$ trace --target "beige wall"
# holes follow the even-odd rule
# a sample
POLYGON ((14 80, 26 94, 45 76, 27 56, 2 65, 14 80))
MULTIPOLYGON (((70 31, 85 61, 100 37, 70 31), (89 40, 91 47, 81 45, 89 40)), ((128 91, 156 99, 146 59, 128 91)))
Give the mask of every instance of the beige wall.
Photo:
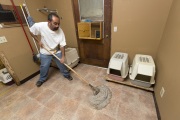
POLYGON ((38 11, 38 9, 43 8, 45 6, 47 5, 45 5, 47 0, 23 0, 23 4, 24 2, 27 6, 31 16, 32 16, 34 21, 36 22, 40 22, 48 20, 47 19, 47 15, 42 13, 38 11))
POLYGON ((157 80, 155 88, 155 94, 161 115, 162 120, 179 120, 180 118, 180 89, 179 84, 180 86, 180 79, 179 81, 180 75, 180 69, 179 71, 180 65, 179 63, 180 59, 180 32, 180 13, 179 15, 180 9, 180 0, 174 0, 169 16, 164 32, 159 48, 157 55, 157 65, 158 69, 157 80), (165 95, 161 98, 159 94, 162 87, 164 87, 165 91, 165 95))
POLYGON ((112 54, 117 51, 121 52, 124 52, 128 53, 131 63, 136 53, 143 54, 147 54, 151 55, 154 59, 157 51, 157 50, 165 25, 168 15, 172 0, 113 0, 113 10, 112 31, 111 53, 112 54), (118 28, 117 32, 114 32, 113 29, 114 26, 117 26, 118 28))
POLYGON ((74 20, 72 7, 71 0, 47 0, 47 4, 48 3, 46 6, 51 9, 57 9, 58 11, 58 15, 62 17, 61 23, 61 27, 63 30, 65 34, 67 45, 68 46, 77 48, 77 42, 75 30, 74 20))
MULTIPOLYGON (((8 42, 6 43, 0 44, 0 51, 4 53, 11 67, 12 67, 20 81, 26 78, 36 72, 39 71, 39 65, 33 62, 32 58, 32 53, 28 43, 21 27, 14 27, 10 28, 6 28, 0 29, 0 36, 5 36, 8 42)), ((42 6, 44 2, 43 0, 39 0, 37 1, 36 2, 36 4, 32 3, 29 4, 30 7, 34 7, 35 9, 35 6, 38 7, 42 6)), ((7 5, 11 5, 11 4, 10 0, 0 0, 0 3, 3 4, 7 5)), ((30 40, 33 47, 34 51, 36 51, 34 44, 29 34, 28 34, 28 30, 26 26, 25 27, 30 40)), ((22 0, 14 0, 15 5, 19 6, 17 5, 24 3, 24 1, 22 0)), ((36 12, 32 15, 37 16, 39 16, 36 18, 44 18, 40 15, 36 14, 36 12)), ((30 0, 33 1, 35 2, 36 1, 34 0, 30 0)))

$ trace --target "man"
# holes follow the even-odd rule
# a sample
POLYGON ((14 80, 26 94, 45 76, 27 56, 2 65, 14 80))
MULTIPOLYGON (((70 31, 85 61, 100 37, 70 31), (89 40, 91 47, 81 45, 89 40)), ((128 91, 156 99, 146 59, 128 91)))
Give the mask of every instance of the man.
POLYGON ((47 79, 49 68, 52 60, 53 58, 55 62, 60 70, 63 74, 63 76, 69 80, 70 80, 74 79, 71 77, 69 72, 66 67, 63 63, 65 62, 65 48, 66 42, 63 30, 60 27, 60 19, 58 15, 54 13, 50 13, 48 16, 48 22, 43 22, 35 23, 30 29, 30 33, 35 40, 37 41, 40 47, 40 58, 41 62, 40 69, 40 79, 36 82, 37 87, 40 87, 47 79), (44 49, 44 47, 48 49, 53 53, 60 58, 60 61, 51 54, 48 51, 44 49), (41 36, 41 40, 38 40, 37 34, 41 36))

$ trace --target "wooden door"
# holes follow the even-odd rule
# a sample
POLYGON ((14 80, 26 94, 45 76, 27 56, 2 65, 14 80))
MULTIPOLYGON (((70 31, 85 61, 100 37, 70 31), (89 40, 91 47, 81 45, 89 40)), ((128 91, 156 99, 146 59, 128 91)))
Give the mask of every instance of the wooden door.
POLYGON ((76 30, 77 40, 80 57, 80 61, 83 63, 87 64, 94 65, 102 67, 108 67, 108 65, 110 57, 110 53, 111 37, 111 30, 112 12, 112 0, 104 0, 104 34, 104 38, 101 40, 95 40, 83 39, 79 39, 78 32, 78 30, 77 25, 79 21, 80 23, 80 16, 79 9, 78 0, 72 0, 72 4, 74 13, 74 18, 76 30))

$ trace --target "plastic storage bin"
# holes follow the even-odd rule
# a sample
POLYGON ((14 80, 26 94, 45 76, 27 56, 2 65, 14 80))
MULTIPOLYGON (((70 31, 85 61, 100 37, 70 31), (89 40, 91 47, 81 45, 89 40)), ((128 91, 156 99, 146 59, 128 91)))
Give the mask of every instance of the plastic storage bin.
POLYGON ((111 58, 109 64, 107 71, 107 74, 114 75, 117 77, 118 76, 124 78, 126 78, 128 74, 129 67, 128 66, 128 54, 126 53, 119 52, 115 52, 111 58))
POLYGON ((155 79, 154 81, 155 73, 155 66, 154 61, 152 57, 148 55, 136 54, 134 60, 133 58, 133 63, 131 67, 130 68, 129 72, 129 76, 131 80, 131 83, 139 86, 146 87, 151 87, 152 84, 155 84, 155 79))
POLYGON ((65 63, 71 67, 72 68, 78 64, 79 60, 79 58, 76 48, 66 48, 65 51, 65 56, 66 58, 65 63))
POLYGON ((6 68, 4 68, 0 70, 0 81, 6 84, 12 81, 12 77, 11 76, 8 72, 6 68))

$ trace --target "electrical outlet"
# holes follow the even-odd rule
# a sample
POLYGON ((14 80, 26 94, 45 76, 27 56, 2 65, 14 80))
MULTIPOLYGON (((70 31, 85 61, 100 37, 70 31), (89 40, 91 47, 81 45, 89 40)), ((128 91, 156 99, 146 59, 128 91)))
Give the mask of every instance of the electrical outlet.
POLYGON ((117 26, 114 26, 114 32, 117 32, 117 26))
POLYGON ((161 98, 162 98, 165 92, 164 86, 163 88, 162 86, 160 93, 161 98))
POLYGON ((6 40, 5 36, 1 36, 0 39, 0 43, 4 43, 7 42, 7 38, 6 40))

